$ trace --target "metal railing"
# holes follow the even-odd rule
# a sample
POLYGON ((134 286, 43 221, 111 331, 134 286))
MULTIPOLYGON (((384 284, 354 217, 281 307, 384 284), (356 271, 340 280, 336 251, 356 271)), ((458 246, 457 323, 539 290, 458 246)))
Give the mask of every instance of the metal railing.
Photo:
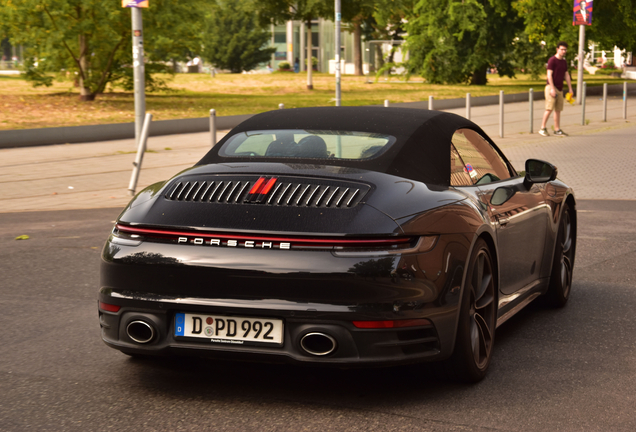
MULTIPOLYGON (((504 90, 499 91, 499 136, 504 138, 504 117, 505 105, 504 90)), ((529 114, 529 134, 534 133, 534 91, 531 87, 528 92, 529 114)), ((581 125, 586 125, 586 112, 587 82, 582 82, 581 111, 581 125)), ((602 122, 607 122, 608 85, 604 82, 603 86, 602 103, 602 122)), ((622 92, 623 107, 622 108, 622 118, 627 120, 627 103, 628 93, 627 82, 624 82, 622 92)), ((466 93, 465 100, 466 100, 465 107, 466 111, 465 118, 471 120, 471 112, 472 106, 470 93, 466 93)), ((434 110, 434 96, 430 95, 428 98, 428 110, 434 110)), ((383 103, 384 107, 390 107, 390 101, 386 98, 383 103)))
MULTIPOLYGON (((504 90, 499 91, 499 98, 498 102, 499 108, 498 124, 499 128, 499 137, 504 138, 504 125, 505 99, 504 90)), ((528 130, 530 134, 534 133, 534 89, 530 88, 528 92, 528 106, 529 116, 528 118, 529 126, 528 130)), ((214 146, 217 142, 217 128, 216 109, 210 109, 210 123, 211 145, 214 146)), ((586 82, 582 82, 581 119, 581 125, 586 125, 586 108, 587 86, 586 82)), ((607 111, 608 87, 605 82, 603 85, 602 121, 607 122, 607 111)), ((622 119, 627 119, 627 97, 628 93, 627 82, 624 82, 622 92, 623 105, 622 114, 622 119)), ((465 100, 465 117, 470 120, 472 111, 472 102, 470 93, 466 93, 465 100)), ((428 96, 428 110, 434 110, 434 95, 428 96)), ((390 100, 387 99, 383 100, 383 107, 390 107, 390 100)), ((278 109, 285 109, 285 104, 279 102, 278 109)))

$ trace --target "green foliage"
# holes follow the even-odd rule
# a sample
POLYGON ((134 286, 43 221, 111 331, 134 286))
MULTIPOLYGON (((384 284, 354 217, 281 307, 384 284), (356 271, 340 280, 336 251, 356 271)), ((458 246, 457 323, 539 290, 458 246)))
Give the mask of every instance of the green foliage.
MULTIPOLYGON (((405 23, 415 16, 414 10, 417 0, 375 0, 375 8, 372 17, 366 24, 373 27, 373 32, 366 31, 366 39, 376 40, 399 41, 403 40, 406 32, 405 23)), ((412 71, 407 64, 398 64, 394 62, 394 55, 398 49, 403 50, 407 45, 393 45, 387 58, 383 58, 384 54, 379 44, 374 44, 373 46, 375 61, 375 67, 380 73, 389 72, 398 67, 406 67, 405 79, 409 77, 412 71), (384 66, 385 61, 389 63, 388 67, 384 66)), ((380 75, 376 73, 376 79, 380 75)))
POLYGON ((270 61, 275 48, 269 48, 263 47, 270 42, 270 33, 259 23, 258 19, 249 2, 237 2, 230 0, 219 3, 209 9, 205 19, 204 45, 203 56, 217 67, 223 69, 229 69, 233 73, 239 73, 245 70, 252 70, 260 63, 270 61))
POLYGON ((290 70, 291 68, 291 66, 289 62, 283 61, 278 64, 279 69, 284 70, 290 70))
MULTIPOLYGON (((131 14, 129 8, 121 8, 121 2, 104 0, 0 0, 0 21, 4 23, 6 33, 10 36, 12 45, 23 44, 26 48, 25 57, 31 61, 25 63, 25 75, 36 85, 46 85, 51 83, 51 73, 62 79, 68 79, 79 85, 81 94, 90 98, 103 92, 108 84, 125 83, 129 74, 126 68, 132 63, 131 42, 131 14)), ((196 18, 197 10, 202 0, 192 0, 187 3, 167 0, 152 0, 150 8, 143 10, 145 53, 148 73, 158 68, 149 65, 153 62, 165 60, 166 53, 176 56, 188 50, 198 50, 196 18)), ((153 79, 149 77, 150 89, 153 89, 153 79)))
MULTIPOLYGON (((525 22, 525 29, 530 41, 536 42, 545 41, 548 51, 553 55, 557 43, 562 40, 570 44, 566 59, 571 60, 576 57, 578 44, 578 26, 572 26, 572 12, 573 2, 569 0, 516 0, 513 5, 525 22)), ((592 25, 586 27, 586 40, 600 43, 604 46, 617 46, 628 51, 636 51, 636 3, 632 0, 594 1, 592 25)))
POLYGON ((512 63, 514 68, 530 75, 532 79, 538 79, 540 75, 545 74, 546 70, 546 63, 550 56, 554 55, 553 51, 548 52, 545 46, 539 42, 530 42, 528 35, 524 32, 514 39, 512 43, 513 47, 513 58, 512 63))
MULTIPOLYGON (((169 91, 167 83, 170 78, 174 75, 173 69, 168 65, 161 63, 147 63, 144 68, 145 88, 146 92, 169 91)), ((121 88, 126 91, 134 91, 134 71, 132 67, 128 65, 117 69, 117 76, 114 76, 113 86, 121 88)))
POLYGON ((629 52, 636 52, 636 2, 633 0, 614 0, 610 1, 594 2, 593 19, 592 26, 588 27, 590 30, 589 35, 586 33, 587 40, 592 40, 597 42, 604 46, 616 46, 629 52))
POLYGON ((363 27, 372 23, 371 19, 376 5, 376 0, 349 0, 342 3, 342 22, 349 25, 344 27, 350 31, 353 35, 353 58, 356 75, 363 75, 362 56, 362 44, 363 32, 369 33, 368 29, 365 30, 363 27))
POLYGON ((616 72, 616 70, 612 69, 608 69, 598 68, 594 73, 594 75, 602 75, 609 76, 616 72))
POLYGON ((182 61, 187 61, 201 55, 204 22, 202 18, 209 2, 205 0, 176 1, 172 0, 150 0, 150 7, 143 10, 144 31, 145 35, 144 41, 147 59, 153 62, 182 61))
POLYGON ((401 34, 404 32, 404 21, 410 17, 414 16, 414 10, 417 0, 375 0, 376 4, 373 15, 375 22, 375 27, 377 36, 376 39, 383 40, 402 40, 401 34))
POLYGON ((614 61, 612 60, 606 60, 604 64, 603 63, 603 68, 608 69, 613 69, 616 67, 614 61))
MULTIPOLYGON (((391 73, 395 69, 402 67, 408 66, 408 65, 401 63, 389 62, 385 62, 377 71, 375 75, 375 81, 373 82, 378 82, 381 76, 387 73, 391 73)), ((404 81, 408 81, 410 77, 410 72, 407 71, 404 75, 404 81)))
MULTIPOLYGON (((527 34, 529 42, 537 44, 544 42, 546 47, 546 60, 556 52, 556 46, 559 41, 565 41, 569 46, 568 52, 565 59, 569 62, 575 58, 578 45, 578 27, 572 25, 573 15, 573 2, 569 0, 518 0, 512 3, 514 8, 524 20, 525 26, 525 33, 527 34)), ((597 5, 594 3, 594 18, 596 18, 596 13, 597 5)))
POLYGON ((322 17, 328 19, 333 19, 334 15, 334 2, 322 0, 259 0, 253 3, 253 9, 257 11, 261 25, 276 24, 280 24, 290 20, 295 20, 307 22, 313 19, 322 17))
POLYGON ((47 74, 44 67, 39 67, 35 66, 37 62, 33 57, 29 57, 24 59, 24 68, 23 73, 26 80, 31 82, 34 87, 49 87, 53 85, 54 78, 51 74, 47 74))
POLYGON ((125 11, 121 8, 105 7, 104 1, 90 0, 84 2, 53 0, 46 1, 26 0, 19 2, 7 0, 0 0, 0 19, 8 23, 12 44, 23 44, 27 46, 26 57, 38 61, 37 69, 33 64, 25 65, 26 76, 38 84, 47 84, 46 72, 63 73, 70 71, 70 78, 75 81, 77 71, 82 83, 83 94, 96 93, 103 90, 108 80, 104 67, 108 69, 118 60, 117 55, 126 42, 126 29, 130 35, 130 29, 125 27, 125 11))
POLYGON ((522 29, 522 23, 516 13, 510 11, 510 0, 418 0, 415 6, 413 16, 408 19, 407 29, 409 35, 407 39, 410 56, 409 64, 412 72, 420 73, 430 83, 455 83, 470 82, 474 84, 485 84, 487 67, 496 66, 500 76, 514 76, 513 56, 514 48, 512 44, 513 39, 522 29))

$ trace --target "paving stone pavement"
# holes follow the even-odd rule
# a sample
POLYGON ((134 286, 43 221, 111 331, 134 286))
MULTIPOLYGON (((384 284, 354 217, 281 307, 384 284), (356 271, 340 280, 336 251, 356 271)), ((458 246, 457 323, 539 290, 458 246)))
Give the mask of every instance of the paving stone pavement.
MULTIPOLYGON (((608 102, 608 122, 602 122, 602 102, 596 98, 588 98, 586 114, 589 124, 581 127, 581 107, 567 105, 562 116, 562 127, 570 137, 543 137, 537 134, 543 112, 543 100, 534 103, 534 133, 530 134, 528 103, 507 104, 505 108, 505 137, 499 139, 498 106, 476 107, 472 109, 471 119, 481 126, 501 148, 518 170, 523 170, 525 160, 532 157, 549 161, 559 167, 559 178, 572 186, 578 199, 636 199, 636 177, 630 167, 636 161, 636 108, 628 109, 628 119, 622 119, 622 99, 610 98, 608 102)), ((122 207, 130 200, 128 188, 136 148, 133 139, 93 143, 4 149, 0 149, 0 213, 26 211, 122 207)), ((209 133, 197 133, 149 138, 148 144, 149 152, 145 154, 137 190, 156 182, 167 179, 197 162, 210 147, 209 133)), ((465 115, 465 108, 447 111, 465 115)), ((225 134, 218 133, 219 140, 225 134)))

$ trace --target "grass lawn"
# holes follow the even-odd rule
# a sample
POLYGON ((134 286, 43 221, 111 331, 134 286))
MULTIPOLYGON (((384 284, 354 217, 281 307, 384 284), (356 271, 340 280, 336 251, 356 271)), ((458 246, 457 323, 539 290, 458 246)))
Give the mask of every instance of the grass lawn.
MULTIPOLYGON (((214 78, 206 74, 177 74, 169 82, 170 91, 146 94, 146 109, 153 114, 153 120, 205 117, 209 115, 209 110, 214 108, 219 116, 254 113, 275 109, 283 102, 286 108, 334 105, 335 81, 334 76, 326 74, 314 74, 314 91, 306 90, 306 74, 282 73, 268 74, 217 74, 214 78)), ((134 122, 134 100, 133 93, 111 88, 91 102, 79 102, 79 91, 69 82, 56 82, 49 88, 35 88, 18 76, 0 76, 0 130, 130 122, 134 122)), ((419 81, 406 83, 396 78, 387 81, 383 79, 371 84, 366 83, 366 77, 342 76, 342 105, 381 105, 386 98, 392 103, 401 102, 424 101, 431 95, 438 99, 461 98, 469 91, 473 97, 498 94, 500 89, 508 94, 526 92, 533 87, 536 93, 542 91, 546 79, 532 80, 527 76, 521 75, 514 79, 489 76, 489 83, 485 86, 451 85, 434 85, 419 81)), ((624 80, 603 76, 584 75, 588 86, 620 83, 624 80)))

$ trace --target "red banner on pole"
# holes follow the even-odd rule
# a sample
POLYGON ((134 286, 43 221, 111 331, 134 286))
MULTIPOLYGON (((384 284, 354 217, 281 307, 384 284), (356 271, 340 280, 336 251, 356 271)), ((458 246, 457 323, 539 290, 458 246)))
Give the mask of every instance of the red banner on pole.
POLYGON ((573 25, 586 25, 590 26, 592 24, 592 20, 593 0, 574 0, 573 15, 573 25))

